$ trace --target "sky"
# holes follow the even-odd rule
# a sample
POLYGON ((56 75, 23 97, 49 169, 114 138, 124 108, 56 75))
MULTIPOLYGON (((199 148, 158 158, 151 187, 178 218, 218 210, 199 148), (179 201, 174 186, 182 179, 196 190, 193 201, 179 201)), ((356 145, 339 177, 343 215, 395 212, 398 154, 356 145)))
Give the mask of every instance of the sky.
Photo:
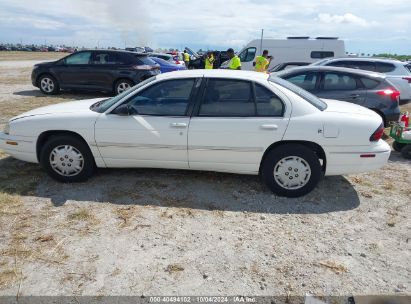
POLYGON ((252 39, 260 38, 262 28, 264 31, 264 37, 281 39, 290 36, 331 36, 343 39, 348 52, 370 54, 387 52, 398 54, 411 54, 411 5, 409 0, 354 0, 336 1, 314 0, 307 1, 295 0, 268 1, 252 0, 116 0, 0 0, 0 43, 8 43, 70 45, 81 47, 110 47, 150 46, 154 48, 176 48, 181 49, 187 46, 195 49, 225 49, 229 47, 239 50, 252 39))

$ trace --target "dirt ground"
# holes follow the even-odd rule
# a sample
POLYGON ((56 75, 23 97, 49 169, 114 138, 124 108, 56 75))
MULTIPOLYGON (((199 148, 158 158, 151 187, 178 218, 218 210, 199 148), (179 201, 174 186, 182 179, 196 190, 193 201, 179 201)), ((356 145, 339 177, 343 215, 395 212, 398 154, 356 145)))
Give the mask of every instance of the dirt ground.
MULTIPOLYGON (((277 197, 261 184, 258 177, 216 173, 163 170, 99 170, 97 175, 88 182, 80 184, 63 184, 53 181, 36 165, 15 160, 0 152, 0 295, 269 295, 303 295, 307 293, 321 295, 409 295, 411 290, 410 243, 411 163, 393 151, 390 162, 383 169, 366 174, 324 178, 313 192, 303 198, 293 199, 277 197)), ((0 126, 10 117, 38 106, 77 99, 97 97, 102 94, 63 93, 54 97, 43 96, 30 82, 31 66, 38 60, 55 59, 47 54, 34 58, 26 55, 0 53, 0 126)))

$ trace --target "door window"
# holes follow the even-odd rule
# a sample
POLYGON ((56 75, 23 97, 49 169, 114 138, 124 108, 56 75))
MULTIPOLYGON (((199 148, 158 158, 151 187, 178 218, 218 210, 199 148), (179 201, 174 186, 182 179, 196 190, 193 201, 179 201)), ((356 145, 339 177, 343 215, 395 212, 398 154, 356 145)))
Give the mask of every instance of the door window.
POLYGON ((373 89, 379 85, 380 83, 379 81, 372 79, 364 77, 359 78, 366 89, 373 89))
POLYGON ((318 73, 307 72, 309 73, 305 73, 294 75, 296 74, 289 76, 285 77, 285 79, 298 86, 304 89, 309 91, 313 91, 315 89, 318 77, 318 73))
POLYGON ((255 96, 256 104, 257 116, 270 116, 270 117, 274 116, 279 117, 283 116, 284 111, 284 107, 283 103, 279 97, 274 93, 270 90, 258 84, 255 84, 255 96))
POLYGON ((357 84, 356 79, 352 76, 347 74, 333 73, 325 73, 324 76, 324 90, 353 90, 357 89, 357 84))
POLYGON ((108 65, 123 64, 125 63, 122 57, 118 54, 111 52, 94 52, 92 62, 92 64, 101 65, 108 65))
POLYGON ((311 58, 316 59, 321 59, 330 57, 334 57, 334 52, 330 51, 312 51, 311 54, 311 58))
POLYGON ((196 79, 180 79, 174 80, 164 81, 154 84, 131 98, 128 103, 130 107, 132 114, 163 116, 185 116, 189 102, 191 93, 195 80, 196 79))
POLYGON ((374 62, 370 61, 349 61, 346 63, 346 67, 356 69, 371 71, 375 71, 375 66, 374 62))
POLYGON ((284 106, 282 101, 272 92, 268 89, 258 84, 255 84, 255 97, 252 89, 253 85, 251 82, 242 80, 216 79, 209 79, 207 85, 205 94, 199 110, 199 116, 224 117, 246 117, 269 116, 282 116, 284 111, 284 106))
POLYGON ((81 53, 77 53, 70 56, 65 59, 65 63, 68 65, 83 64, 89 64, 91 55, 91 52, 79 52, 81 53))
POLYGON ((376 71, 380 73, 387 73, 391 72, 395 70, 395 66, 393 64, 382 62, 376 62, 376 71))
POLYGON ((199 111, 199 116, 254 116, 255 110, 254 102, 252 97, 251 82, 234 80, 213 79, 209 79, 206 90, 204 99, 199 111))
POLYGON ((239 54, 239 59, 240 57, 241 62, 250 62, 250 61, 254 60, 256 53, 256 49, 255 47, 251 47, 244 50, 239 54))

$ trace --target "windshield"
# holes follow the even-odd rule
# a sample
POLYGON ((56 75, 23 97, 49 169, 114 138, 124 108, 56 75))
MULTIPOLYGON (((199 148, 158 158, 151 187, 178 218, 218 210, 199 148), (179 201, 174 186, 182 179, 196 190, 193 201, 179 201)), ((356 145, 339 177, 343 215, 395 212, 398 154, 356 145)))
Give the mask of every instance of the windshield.
POLYGON ((301 97, 308 102, 314 106, 318 109, 322 111, 326 109, 327 108, 327 104, 317 97, 308 92, 301 88, 283 79, 276 77, 272 75, 273 76, 270 76, 268 80, 281 86, 291 91, 301 97))
POLYGON ((148 83, 153 81, 157 78, 155 77, 151 77, 139 83, 128 90, 127 90, 122 93, 111 98, 100 101, 94 104, 90 107, 91 110, 99 113, 103 113, 119 101, 124 97, 130 94, 136 90, 142 87, 148 83))

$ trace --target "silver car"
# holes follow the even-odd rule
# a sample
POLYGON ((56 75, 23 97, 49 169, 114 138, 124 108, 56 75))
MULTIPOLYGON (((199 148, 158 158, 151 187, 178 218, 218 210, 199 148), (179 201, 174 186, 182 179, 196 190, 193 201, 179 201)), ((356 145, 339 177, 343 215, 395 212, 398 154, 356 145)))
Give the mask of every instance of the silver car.
POLYGON ((353 69, 343 68, 328 66, 313 66, 311 65, 283 71, 273 74, 290 82, 306 90, 320 98, 341 100, 357 104, 373 110, 380 115, 385 125, 392 121, 398 121, 400 115, 399 102, 400 93, 397 87, 384 74, 353 69))
POLYGON ((396 60, 387 59, 369 58, 333 58, 321 60, 312 64, 314 66, 328 66, 343 67, 377 72, 385 74, 390 81, 396 85, 400 92, 400 104, 408 103, 411 99, 411 64, 408 62, 403 62, 396 60))

